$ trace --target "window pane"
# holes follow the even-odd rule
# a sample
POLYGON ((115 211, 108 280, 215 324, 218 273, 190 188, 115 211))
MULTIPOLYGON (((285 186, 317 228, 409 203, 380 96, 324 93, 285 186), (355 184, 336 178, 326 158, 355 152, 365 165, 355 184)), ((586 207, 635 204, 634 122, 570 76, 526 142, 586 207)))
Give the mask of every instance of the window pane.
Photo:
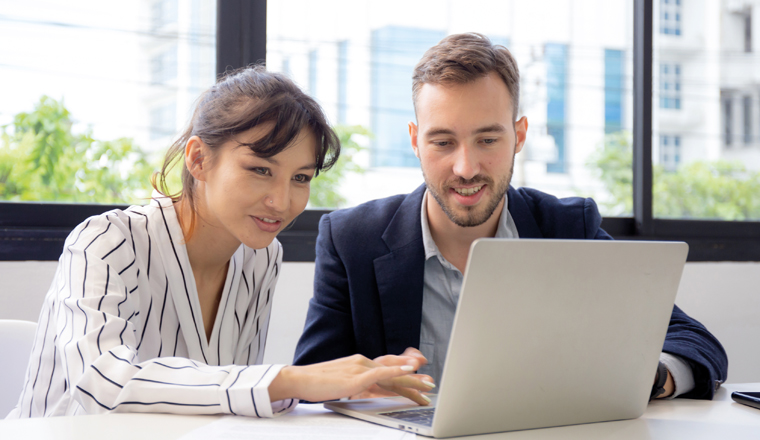
POLYGON ((352 206, 371 199, 413 191, 423 180, 418 161, 411 148, 407 123, 415 120, 411 89, 412 70, 425 51, 449 34, 472 31, 488 35, 493 42, 507 46, 518 61, 522 77, 519 115, 526 115, 530 124, 525 149, 516 156, 512 185, 533 187, 558 196, 594 196, 606 216, 632 213, 631 197, 632 57, 632 6, 626 2, 546 0, 529 2, 513 0, 387 1, 350 0, 281 0, 268 2, 267 37, 267 68, 288 73, 301 87, 309 91, 321 104, 345 138, 354 141, 341 158, 344 167, 327 171, 333 175, 329 182, 315 178, 311 206, 352 206))
POLYGON ((3 12, 0 18, 0 78, 0 123, 5 131, 0 143, 0 200, 99 203, 143 203, 150 194, 150 175, 161 163, 165 151, 178 131, 189 118, 193 102, 215 79, 215 0, 145 0, 124 2, 31 0, 19 1, 0 0, 3 12))
MULTIPOLYGON (((654 64, 661 67, 654 70, 654 102, 661 102, 659 108, 653 108, 653 213, 658 218, 744 220, 760 220, 760 138, 759 78, 755 66, 760 58, 751 48, 752 27, 757 21, 750 18, 759 11, 752 7, 752 2, 704 2, 655 2, 655 8, 670 8, 680 15, 681 35, 654 33, 654 64), (678 85, 678 89, 661 87, 665 84, 678 85)), ((654 22, 655 29, 673 25, 654 22)), ((654 17, 662 19, 663 15, 655 11, 654 17)))

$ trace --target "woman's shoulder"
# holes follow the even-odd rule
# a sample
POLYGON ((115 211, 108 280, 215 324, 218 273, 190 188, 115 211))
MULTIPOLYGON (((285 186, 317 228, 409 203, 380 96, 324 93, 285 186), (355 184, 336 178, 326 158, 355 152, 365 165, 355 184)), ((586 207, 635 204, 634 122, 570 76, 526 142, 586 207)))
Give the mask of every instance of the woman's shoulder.
POLYGON ((132 206, 126 209, 115 209, 89 217, 72 230, 64 244, 64 250, 80 250, 104 258, 108 252, 115 251, 122 247, 129 250, 133 249, 132 243, 146 237, 148 233, 147 225, 149 214, 148 207, 140 206, 132 206), (130 246, 122 246, 128 242, 130 246))

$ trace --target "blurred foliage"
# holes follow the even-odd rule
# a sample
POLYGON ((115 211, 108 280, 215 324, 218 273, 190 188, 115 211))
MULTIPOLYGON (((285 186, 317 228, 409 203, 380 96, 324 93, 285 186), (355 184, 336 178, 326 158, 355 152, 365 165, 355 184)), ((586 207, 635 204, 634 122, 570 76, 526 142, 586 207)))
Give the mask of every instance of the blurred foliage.
POLYGON ((19 201, 44 201, 122 204, 141 203, 150 195, 150 178, 153 168, 149 163, 147 155, 131 139, 122 138, 111 141, 94 140, 90 129, 78 134, 72 131, 72 118, 64 103, 43 95, 32 112, 16 114, 12 123, 2 127, 0 142, 0 200, 19 201))
MULTIPOLYGON (((16 114, 12 123, 0 128, 0 200, 13 201, 42 201, 123 204, 145 204, 152 191, 150 179, 154 170, 159 170, 164 157, 157 157, 151 162, 149 155, 128 138, 104 141, 94 139, 89 129, 82 133, 74 133, 72 117, 62 102, 43 95, 36 104, 32 112, 16 114)), ((369 130, 360 126, 335 126, 335 130, 341 142, 341 154, 337 163, 312 181, 310 202, 313 207, 338 207, 345 203, 345 198, 340 195, 339 189, 347 173, 362 173, 364 169, 353 161, 354 155, 365 149, 356 142, 356 136, 369 136, 369 130)), ((182 157, 178 157, 170 169, 166 179, 170 193, 175 194, 181 190, 182 157)))
MULTIPOLYGON (((696 161, 682 165, 675 171, 666 171, 661 165, 653 165, 653 213, 655 217, 662 218, 712 219, 731 220, 760 220, 760 172, 750 171, 740 162, 719 160, 710 162, 706 161, 696 161)), ((605 139, 604 146, 590 157, 589 166, 594 169, 610 195, 610 200, 601 203, 609 212, 628 213, 633 212, 632 157, 632 144, 630 132, 619 132, 608 135, 605 139)))
POLYGON ((364 168, 355 163, 354 158, 356 154, 365 149, 356 142, 355 136, 371 136, 369 130, 362 126, 356 125, 352 126, 338 125, 333 127, 339 137, 341 145, 340 157, 334 166, 328 170, 322 172, 311 182, 311 192, 309 200, 310 206, 316 208, 340 208, 347 200, 338 192, 347 173, 356 173, 360 174, 364 172, 364 168))

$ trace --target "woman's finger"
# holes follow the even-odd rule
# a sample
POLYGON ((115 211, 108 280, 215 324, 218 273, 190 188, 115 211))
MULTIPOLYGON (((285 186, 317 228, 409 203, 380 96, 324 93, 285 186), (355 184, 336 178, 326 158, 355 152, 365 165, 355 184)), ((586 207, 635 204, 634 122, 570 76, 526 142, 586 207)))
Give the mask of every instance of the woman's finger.
POLYGON ((410 388, 404 388, 400 387, 393 390, 393 392, 399 395, 407 398, 411 400, 419 405, 426 406, 431 402, 430 398, 422 394, 418 391, 410 388))

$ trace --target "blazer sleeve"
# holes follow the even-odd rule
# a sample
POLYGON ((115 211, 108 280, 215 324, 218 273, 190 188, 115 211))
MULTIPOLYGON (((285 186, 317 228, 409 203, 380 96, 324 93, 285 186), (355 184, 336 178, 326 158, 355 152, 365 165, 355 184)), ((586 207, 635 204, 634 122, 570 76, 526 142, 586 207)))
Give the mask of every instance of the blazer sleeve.
POLYGON ((346 266, 334 244, 331 220, 329 214, 321 217, 316 247, 314 294, 310 301, 304 329, 296 348, 294 361, 294 365, 303 365, 321 362, 351 355, 356 353, 349 285, 346 266))
POLYGON ((703 325, 683 312, 678 306, 674 306, 665 341, 663 351, 679 356, 691 366, 695 387, 689 392, 678 397, 698 399, 712 399, 716 390, 727 378, 728 361, 727 356, 721 344, 703 325))

